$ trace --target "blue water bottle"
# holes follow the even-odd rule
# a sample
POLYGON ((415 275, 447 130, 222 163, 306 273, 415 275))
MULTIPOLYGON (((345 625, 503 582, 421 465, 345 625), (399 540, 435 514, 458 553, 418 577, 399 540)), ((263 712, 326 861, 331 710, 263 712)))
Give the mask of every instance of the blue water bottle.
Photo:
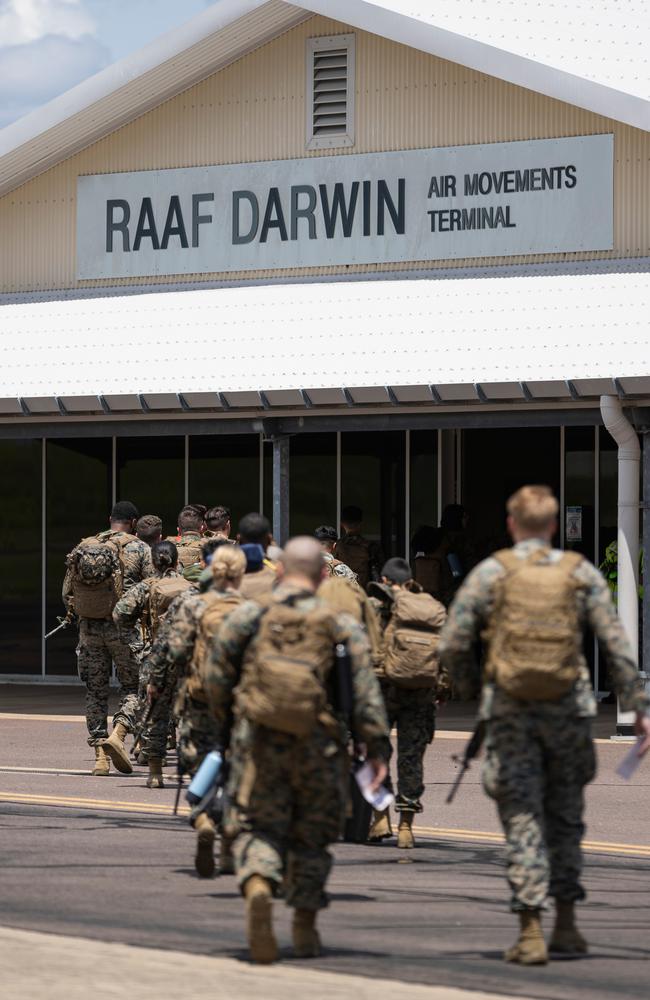
POLYGON ((197 805, 218 782, 223 766, 223 755, 218 749, 207 754, 189 786, 186 795, 187 801, 193 806, 197 805))

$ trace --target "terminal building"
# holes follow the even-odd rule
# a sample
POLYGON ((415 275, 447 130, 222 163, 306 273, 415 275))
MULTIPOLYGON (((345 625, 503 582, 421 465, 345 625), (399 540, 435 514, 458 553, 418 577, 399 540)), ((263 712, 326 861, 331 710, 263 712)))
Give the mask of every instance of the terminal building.
MULTIPOLYGON (((2 522, 0 541, 0 673, 7 678, 63 679, 75 676, 74 635, 60 634, 46 647, 42 634, 56 623, 65 555, 80 537, 103 528, 113 499, 132 499, 143 513, 159 513, 170 533, 183 502, 226 503, 236 517, 258 508, 272 517, 276 538, 338 521, 342 504, 363 507, 366 535, 380 541, 385 554, 409 555, 417 526, 437 523, 445 503, 462 502, 479 555, 502 543, 505 498, 523 482, 548 482, 562 502, 558 542, 598 560, 619 535, 619 604, 634 639, 639 615, 636 582, 643 467, 650 496, 650 78, 646 68, 650 22, 641 10, 623 15, 620 3, 576 1, 558 23, 554 7, 527 0, 499 3, 339 0, 221 0, 190 22, 0 132, 0 427, 2 522)), ((594 656, 595 683, 604 690, 603 672, 594 656)))

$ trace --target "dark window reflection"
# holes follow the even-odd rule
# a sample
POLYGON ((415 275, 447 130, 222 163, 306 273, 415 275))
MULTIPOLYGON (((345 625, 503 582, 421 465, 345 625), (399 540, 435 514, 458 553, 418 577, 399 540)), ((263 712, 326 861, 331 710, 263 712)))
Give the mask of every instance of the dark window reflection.
POLYGON ((342 492, 342 506, 359 505, 364 511, 364 535, 370 540, 379 541, 386 557, 405 554, 404 526, 405 522, 405 435, 400 430, 380 433, 358 432, 343 432, 341 436, 342 449, 341 464, 342 492))
POLYGON ((411 431, 410 438, 410 523, 411 539, 419 527, 426 525, 436 527, 439 522, 437 488, 437 468, 438 434, 437 430, 411 431))
POLYGON ((42 448, 40 440, 21 441, 0 441, 0 508, 3 513, 0 523, 0 672, 7 674, 41 674, 42 592, 41 550, 42 448))
MULTIPOLYGON (((185 501, 185 439, 181 436, 168 437, 117 438, 117 500, 131 500, 142 514, 157 514, 163 519, 163 535, 176 534, 177 516, 185 501)), ((189 498, 204 502, 201 498, 189 498)))
POLYGON ((242 515, 259 509, 259 435, 215 435, 190 437, 189 452, 189 500, 209 506, 223 505, 231 509, 233 536, 242 515))
POLYGON ((594 559, 595 524, 594 519, 595 463, 595 427, 565 427, 565 548, 580 552, 590 559, 594 559))
MULTIPOLYGON (((65 557, 81 538, 95 534, 107 528, 111 504, 111 478, 112 444, 111 438, 48 440, 46 446, 46 520, 47 536, 46 617, 48 631, 56 625, 56 616, 63 614, 61 589, 65 568, 65 557)), ((46 651, 46 673, 53 675, 76 675, 76 629, 67 629, 48 640, 46 651)))
POLYGON ((331 433, 298 434, 290 439, 290 531, 291 535, 304 534, 313 534, 315 528, 322 524, 336 526, 337 499, 336 494, 337 483, 336 470, 336 433, 331 433))

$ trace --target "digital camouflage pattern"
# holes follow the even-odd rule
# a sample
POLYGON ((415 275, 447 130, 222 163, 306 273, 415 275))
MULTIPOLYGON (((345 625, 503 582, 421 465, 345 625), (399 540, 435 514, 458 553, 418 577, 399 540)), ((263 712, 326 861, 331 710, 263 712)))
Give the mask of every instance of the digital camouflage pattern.
MULTIPOLYGON (((331 728, 319 723, 310 736, 302 739, 250 724, 247 719, 239 717, 230 742, 231 762, 228 790, 231 806, 227 822, 228 835, 238 834, 234 850, 240 887, 255 873, 267 879, 278 889, 284 884, 285 896, 290 906, 316 910, 326 905, 325 884, 332 862, 327 846, 338 839, 344 822, 349 765, 346 747, 346 728, 341 719, 331 728)), ((249 601, 234 611, 221 627, 207 666, 206 691, 217 721, 227 728, 234 708, 235 692, 248 656, 252 655, 262 608, 249 601)), ((387 757, 389 744, 387 720, 378 682, 371 666, 369 645, 364 630, 350 616, 338 616, 336 641, 346 642, 350 654, 354 697, 354 725, 356 737, 367 744, 369 756, 387 757)), ((306 613, 318 606, 318 598, 280 583, 271 600, 279 601, 294 597, 296 607, 306 613)))
POLYGON ((357 582, 357 576, 351 568, 343 562, 334 558, 334 556, 327 552, 323 552, 323 557, 329 568, 331 575, 341 577, 349 580, 353 582, 357 582))
MULTIPOLYGON (((572 691, 556 702, 519 702, 487 682, 482 689, 479 717, 486 722, 486 757, 482 778, 487 793, 496 801, 506 837, 508 873, 514 910, 540 909, 549 893, 562 901, 580 900, 585 894, 580 884, 583 795, 584 786, 595 775, 595 757, 590 727, 597 708, 584 655, 580 654, 579 675, 572 691)), ((440 645, 441 657, 460 696, 473 698, 481 689, 480 668, 475 656, 475 643, 486 628, 494 609, 498 580, 506 570, 495 558, 489 558, 477 566, 463 583, 451 607, 440 645)), ((606 581, 594 566, 584 559, 574 572, 579 627, 578 646, 582 648, 582 630, 587 625, 597 637, 607 659, 616 692, 624 711, 644 710, 648 705, 630 646, 614 608, 606 581)), ((546 544, 533 538, 516 545, 513 551, 523 560, 546 544)), ((559 561, 563 552, 549 549, 548 560, 559 561)))
MULTIPOLYGON (((86 718, 89 745, 97 745, 108 737, 107 725, 108 701, 111 667, 114 661, 120 687, 118 708, 112 723, 123 722, 131 732, 136 724, 138 697, 138 675, 143 646, 138 630, 134 627, 120 628, 111 620, 79 619, 79 639, 77 647, 78 671, 81 680, 86 686, 86 718)), ((123 584, 125 593, 140 581, 154 572, 149 546, 133 536, 121 551, 124 568, 123 584)), ((72 575, 69 569, 65 575, 62 592, 64 605, 68 611, 72 603, 72 575)), ((132 537, 124 532, 105 531, 98 534, 98 539, 132 537)))
MULTIPOLYGON (((384 697, 390 728, 397 730, 397 791, 395 807, 397 811, 420 813, 423 808, 421 800, 424 790, 424 758, 427 747, 435 737, 436 703, 447 698, 450 690, 447 673, 441 664, 437 689, 408 690, 389 683, 385 677, 381 676, 381 689, 384 697)), ((378 617, 383 634, 391 619, 394 589, 387 584, 373 586, 370 600, 378 617)), ((389 775, 386 785, 393 791, 392 779, 389 775)))

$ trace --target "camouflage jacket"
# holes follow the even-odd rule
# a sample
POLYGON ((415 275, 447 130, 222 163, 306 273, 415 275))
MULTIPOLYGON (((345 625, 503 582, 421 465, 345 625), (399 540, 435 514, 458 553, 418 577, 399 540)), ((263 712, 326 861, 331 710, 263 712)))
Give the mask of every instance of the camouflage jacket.
MULTIPOLYGON (((460 696, 467 699, 475 696, 481 688, 480 668, 475 655, 475 644, 488 623, 495 606, 496 584, 506 571, 497 559, 490 557, 479 564, 469 575, 459 590, 451 606, 440 644, 441 657, 460 696)), ((631 647, 616 613, 607 584, 599 571, 586 558, 577 567, 574 576, 579 585, 576 591, 580 632, 577 639, 581 648, 584 627, 588 626, 597 638, 606 657, 614 687, 624 711, 644 710, 649 702, 641 684, 631 647)), ((578 678, 571 693, 552 705, 572 716, 593 717, 597 714, 597 707, 585 658, 581 652, 578 678)), ((520 711, 522 705, 489 682, 483 685, 479 718, 486 719, 520 711)), ((545 547, 545 543, 538 539, 529 539, 516 545, 514 551, 523 560, 537 549, 545 547)), ((560 550, 551 549, 548 559, 558 561, 563 554, 560 550)))
MULTIPOLYGON (((125 593, 138 583, 143 580, 154 575, 154 570, 151 555, 151 548, 145 543, 134 536, 122 549, 122 556, 124 567, 124 573, 123 584, 125 593)), ((67 609, 72 595, 72 575, 69 569, 65 575, 62 591, 63 601, 67 609)), ((114 537, 129 537, 127 533, 108 530, 100 533, 96 536, 99 541, 114 537)))
POLYGON ((159 690, 166 689, 169 685, 169 673, 175 678, 186 674, 192 659, 200 621, 205 608, 205 597, 207 593, 221 593, 211 588, 204 588, 201 592, 191 589, 181 594, 172 602, 157 634, 145 663, 150 679, 151 684, 159 690))
MULTIPOLYGON (((234 707, 234 693, 256 639, 260 618, 265 610, 253 601, 248 601, 233 612, 223 624, 213 645, 207 667, 205 685, 210 705, 219 722, 225 723, 234 707)), ((353 723, 356 738, 366 744, 369 755, 387 758, 389 743, 389 728, 380 687, 371 664, 370 649, 365 631, 351 616, 342 614, 336 617, 339 631, 335 641, 346 643, 351 659, 353 687, 353 723)), ((301 592, 287 584, 279 584, 273 592, 272 602, 279 602, 301 592)), ((308 611, 317 607, 320 602, 316 595, 302 595, 293 605, 301 610, 308 611)))
POLYGON ((113 620, 118 625, 132 625, 141 619, 148 607, 150 589, 154 580, 167 576, 180 576, 175 570, 167 570, 164 574, 155 573, 148 578, 139 582, 129 589, 120 599, 113 610, 113 620))
POLYGON ((330 553, 324 552, 323 555, 325 562, 329 564, 332 576, 337 576, 351 580, 353 582, 357 582, 357 574, 346 564, 337 559, 330 553))

